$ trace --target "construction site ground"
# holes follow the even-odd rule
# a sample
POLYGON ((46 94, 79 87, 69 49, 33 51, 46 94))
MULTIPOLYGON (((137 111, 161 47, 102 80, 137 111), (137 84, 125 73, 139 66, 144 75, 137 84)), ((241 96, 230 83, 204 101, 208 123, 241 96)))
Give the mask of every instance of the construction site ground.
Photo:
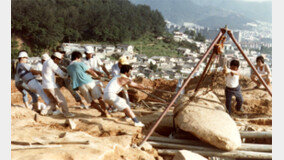
MULTIPOLYGON (((67 100, 69 109, 76 116, 72 119, 76 124, 76 128, 72 129, 65 124, 65 119, 62 115, 54 116, 42 116, 38 114, 35 121, 36 112, 23 107, 22 96, 15 86, 14 80, 11 80, 11 140, 25 142, 46 144, 50 142, 59 142, 82 141, 89 141, 89 145, 83 144, 63 144, 59 147, 40 149, 32 149, 12 150, 11 155, 12 159, 47 160, 47 159, 60 160, 85 159, 85 160, 102 159, 107 160, 111 159, 124 160, 133 160, 170 159, 173 157, 163 157, 159 156, 155 148, 148 150, 142 150, 131 147, 131 144, 141 142, 145 134, 147 134, 167 105, 153 97, 141 92, 133 90, 129 91, 131 101, 134 105, 133 110, 137 117, 145 124, 144 128, 134 126, 132 121, 129 122, 124 119, 124 113, 120 112, 113 113, 111 118, 101 117, 99 112, 95 109, 81 109, 67 89, 63 87, 61 90, 67 100)), ((257 89, 253 89, 255 85, 252 83, 248 77, 243 77, 240 82, 244 99, 243 109, 244 108, 243 114, 234 110, 232 116, 236 122, 240 130, 255 131, 272 131, 272 98, 264 88, 257 89)), ((153 87, 157 90, 147 92, 152 94, 169 102, 171 101, 175 91, 177 80, 172 81, 160 79, 152 81, 144 78, 140 78, 135 81, 153 87)), ((201 92, 209 91, 212 85, 213 91, 224 105, 225 100, 224 93, 224 80, 221 75, 212 82, 211 77, 207 77, 201 87, 201 92)), ((152 136, 159 136, 168 137, 172 131, 173 125, 173 109, 172 107, 159 125, 152 136)), ((196 85, 198 81, 198 76, 190 81, 190 85, 186 86, 186 92, 190 92, 196 85)), ((272 144, 272 141, 267 141, 261 140, 251 140, 247 142, 272 144)), ((19 146, 12 144, 12 148, 19 146)))

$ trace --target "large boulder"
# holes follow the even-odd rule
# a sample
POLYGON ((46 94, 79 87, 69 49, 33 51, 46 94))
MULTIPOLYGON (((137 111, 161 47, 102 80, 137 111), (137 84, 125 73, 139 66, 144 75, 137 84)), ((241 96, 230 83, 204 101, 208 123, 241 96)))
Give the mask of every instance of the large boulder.
POLYGON ((202 156, 196 153, 186 150, 179 150, 175 155, 173 159, 174 160, 207 160, 207 158, 205 158, 202 156))
POLYGON ((229 151, 234 150, 241 146, 241 138, 236 124, 229 114, 226 113, 224 108, 218 98, 213 92, 209 92, 199 91, 199 94, 195 96, 195 98, 191 99, 190 96, 184 96, 178 101, 177 106, 174 111, 174 120, 177 127, 184 131, 189 132, 197 137, 201 140, 210 144, 217 147, 217 148, 229 151))

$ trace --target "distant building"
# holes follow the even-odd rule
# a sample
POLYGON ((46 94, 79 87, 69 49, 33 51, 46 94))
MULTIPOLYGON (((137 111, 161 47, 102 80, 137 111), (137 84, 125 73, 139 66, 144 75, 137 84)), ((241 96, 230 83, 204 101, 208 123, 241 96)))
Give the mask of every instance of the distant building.
MULTIPOLYGON (((205 29, 201 29, 200 31, 201 35, 202 35, 207 39, 212 40, 210 41, 214 40, 220 31, 219 29, 209 29, 207 26, 205 29)), ((241 42, 241 32, 239 31, 232 31, 233 34, 235 38, 238 42, 241 42)))
POLYGON ((123 51, 133 53, 134 51, 134 47, 131 45, 123 44, 119 44, 118 46, 117 44, 117 49, 120 49, 122 53, 123 52, 125 52, 123 51))

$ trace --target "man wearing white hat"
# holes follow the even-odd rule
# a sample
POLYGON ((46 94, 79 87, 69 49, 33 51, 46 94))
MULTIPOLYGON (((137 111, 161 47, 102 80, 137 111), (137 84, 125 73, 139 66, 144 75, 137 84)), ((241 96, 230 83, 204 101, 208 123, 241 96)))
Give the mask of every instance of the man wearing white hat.
POLYGON ((103 77, 104 74, 101 72, 100 68, 104 71, 109 78, 110 78, 110 76, 109 72, 108 72, 100 58, 98 56, 94 55, 95 53, 94 48, 91 46, 87 46, 85 47, 85 51, 86 57, 81 59, 83 60, 82 61, 97 74, 101 77, 103 77))
POLYGON ((62 78, 66 78, 67 74, 60 69, 57 64, 59 64, 62 58, 62 54, 58 52, 56 52, 50 57, 52 58, 48 58, 46 55, 47 60, 43 63, 42 76, 42 83, 44 90, 44 91, 50 100, 50 108, 45 109, 50 113, 52 110, 54 115, 55 114, 59 114, 61 112, 56 110, 56 105, 57 105, 62 108, 62 111, 65 117, 71 117, 75 116, 73 114, 69 112, 66 99, 65 98, 59 89, 55 82, 55 73, 61 77, 62 78))
MULTIPOLYGON (((41 85, 35 78, 34 74, 41 74, 41 72, 39 71, 37 71, 31 68, 31 65, 27 64, 28 55, 26 51, 20 51, 18 56, 19 62, 16 69, 16 73, 19 77, 19 78, 23 80, 24 83, 28 85, 29 90, 41 96, 41 97, 48 106, 49 102, 49 99, 46 94, 45 94, 41 85)), ((39 104, 37 100, 33 103, 33 110, 39 112, 39 107, 38 109, 39 104)), ((42 114, 44 114, 43 112, 42 114)))

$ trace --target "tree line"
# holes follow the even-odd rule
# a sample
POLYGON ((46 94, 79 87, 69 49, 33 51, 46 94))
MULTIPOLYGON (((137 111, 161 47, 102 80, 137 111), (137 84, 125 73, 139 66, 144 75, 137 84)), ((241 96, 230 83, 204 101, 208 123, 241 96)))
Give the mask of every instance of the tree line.
POLYGON ((147 33, 153 33, 157 36, 162 35, 165 31, 165 24, 164 19, 160 12, 156 10, 152 10, 148 5, 135 5, 126 0, 11 0, 11 27, 12 35, 20 36, 23 40, 27 41, 34 50, 42 49, 53 48, 63 42, 73 42, 86 41, 107 42, 113 44, 131 40, 135 40, 147 33))

